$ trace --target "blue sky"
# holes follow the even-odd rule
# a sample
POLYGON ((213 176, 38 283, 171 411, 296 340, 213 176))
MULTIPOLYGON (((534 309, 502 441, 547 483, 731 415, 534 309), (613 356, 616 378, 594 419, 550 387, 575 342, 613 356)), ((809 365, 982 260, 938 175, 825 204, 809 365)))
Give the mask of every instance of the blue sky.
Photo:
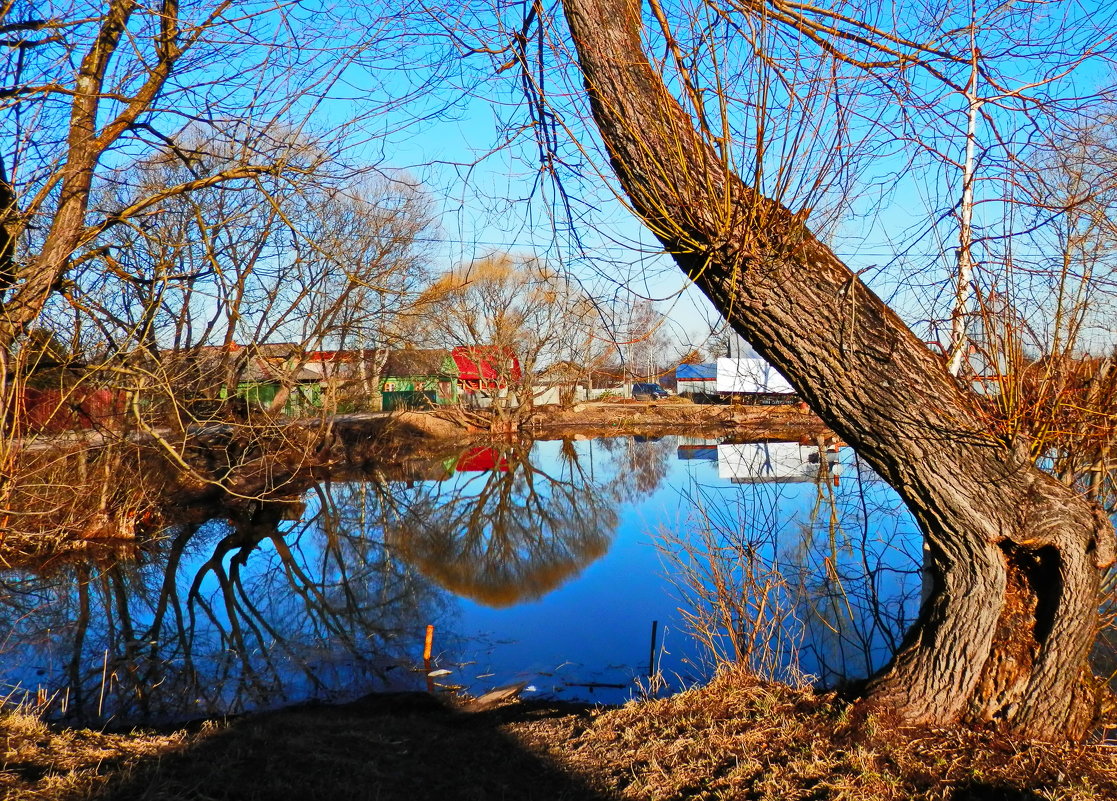
MULTIPOLYGON (((522 11, 520 4, 506 5, 501 19, 486 2, 447 5, 433 20, 420 14, 382 28, 409 41, 402 65, 383 49, 349 67, 329 116, 337 120, 352 112, 369 114, 360 127, 369 138, 362 150, 367 161, 404 171, 425 186, 439 206, 443 232, 438 260, 446 267, 496 251, 536 255, 572 270, 596 296, 609 300, 628 294, 661 300, 679 340, 698 344, 718 318, 623 206, 596 170, 608 171, 585 119, 584 100, 561 22, 547 27, 546 56, 535 78, 545 80, 552 110, 571 136, 559 131, 556 147, 571 205, 564 207, 541 168, 516 68, 499 70, 507 55, 465 54, 470 46, 503 46, 522 11), (406 104, 392 103, 393 96, 412 95, 406 104), (588 150, 580 153, 571 137, 581 140, 588 150)), ((786 198, 790 207, 813 206, 809 223, 863 279, 927 334, 927 321, 947 318, 948 280, 953 264, 957 225, 953 210, 960 192, 966 101, 957 88, 969 66, 940 58, 933 66, 955 83, 954 89, 914 68, 900 95, 895 88, 896 72, 838 71, 838 82, 809 102, 788 95, 775 101, 768 122, 774 153, 793 139, 798 122, 818 126, 791 158, 803 183, 832 168, 826 157, 836 141, 845 159, 822 192, 786 198)), ((978 125, 978 235, 987 237, 982 281, 1002 289, 1008 279, 994 257, 1006 217, 1003 199, 1016 178, 1006 158, 1026 154, 1060 125, 1074 123, 1086 97, 1112 81, 1109 38, 1116 32, 1115 11, 1099 1, 989 4, 977 8, 985 28, 973 40, 990 62, 978 92, 988 100, 978 125), (1041 82, 1027 91, 1033 103, 1005 97, 1005 91, 1041 82), (1091 45, 1096 52, 1081 64, 1067 54, 1091 45)), ((754 122, 748 118, 755 86, 750 53, 739 36, 726 35, 715 42, 738 89, 728 139, 741 168, 749 169, 754 122)), ((872 22, 911 34, 932 11, 941 15, 943 27, 958 30, 969 22, 969 1, 934 6, 912 3, 866 7, 860 13, 880 15, 872 22)), ((777 43, 771 47, 784 47, 781 69, 795 80, 816 81, 821 70, 785 41, 777 43)), ((1025 278, 1019 302, 1039 309, 1046 300, 1043 279, 1025 278)), ((1015 240, 1014 258, 1035 261, 1043 255, 1043 239, 1015 240)), ((964 55, 969 38, 957 36, 934 44, 964 55)), ((666 6, 682 27, 685 7, 701 7, 681 1, 666 6)), ((769 158, 767 179, 777 184, 784 164, 769 158)), ((1009 227, 1032 225, 1018 214, 1009 227)), ((663 43, 652 42, 649 51, 658 58, 663 43)), ((678 83, 666 66, 665 79, 678 83)))
MULTIPOLYGON (((334 5, 318 0, 292 5, 285 20, 270 5, 244 0, 261 15, 239 39, 265 41, 293 33, 258 79, 250 67, 263 51, 240 42, 205 49, 164 101, 156 126, 171 130, 193 115, 220 114, 244 103, 329 139, 342 127, 355 163, 408 174, 428 189, 443 224, 437 263, 447 268, 494 251, 536 255, 569 269, 604 301, 632 296, 661 300, 679 340, 698 344, 717 317, 693 292, 653 239, 612 194, 608 166, 599 151, 561 20, 548 25, 531 75, 546 86, 547 111, 559 125, 553 147, 569 203, 565 205, 541 165, 517 67, 500 69, 510 55, 469 53, 470 48, 502 48, 520 22, 525 4, 478 2, 409 7, 403 2, 334 5), (323 103, 321 83, 302 96, 309 74, 336 76, 323 103)), ((765 120, 771 155, 764 163, 766 192, 792 173, 801 185, 823 175, 824 190, 783 196, 791 208, 812 207, 808 222, 868 282, 915 324, 944 318, 956 227, 952 209, 959 194, 965 101, 957 87, 969 67, 944 56, 927 57, 954 87, 915 67, 864 72, 844 67, 828 73, 786 29, 765 31, 765 56, 778 61, 779 74, 763 72, 741 33, 712 22, 700 0, 672 0, 664 4, 678 35, 702 57, 717 51, 721 78, 729 82, 726 145, 743 174, 751 174, 758 86, 788 78, 793 88, 775 95, 765 120), (791 148, 800 124, 811 126, 811 134, 791 148)), ((983 26, 974 42, 990 62, 978 91, 988 101, 979 128, 979 235, 999 249, 1006 194, 1035 144, 1081 118, 1087 97, 1111 82, 1116 9, 1096 0, 1054 0, 1042 4, 988 2, 977 7, 983 26), (1005 97, 1005 93, 1038 82, 1027 90, 1034 102, 1005 97), (1010 168, 1003 164, 1008 152, 1025 158, 1010 168), (1070 53, 1096 48, 1080 65, 1070 53)), ((943 28, 960 30, 969 22, 970 0, 915 0, 858 7, 834 5, 889 30, 913 35, 927 16, 940 16, 943 28)), ((1019 301, 1040 309, 1048 299, 1046 278, 1038 274, 1003 276, 993 262, 981 265, 986 286, 1011 279, 1028 291, 1019 301)), ((108 158, 121 160, 163 145, 141 132, 108 158)), ((1036 237, 1014 241, 1015 257, 1036 260, 1050 242, 1036 237)), ((649 34, 649 53, 663 65, 668 85, 679 86, 661 39, 649 34)), ((970 39, 954 34, 930 45, 965 55, 970 39)), ((708 83, 715 72, 707 58, 693 72, 708 83)), ((208 3, 189 4, 187 16, 207 13, 208 3)), ((1033 221, 1021 216, 1011 226, 1028 227, 1033 221)))

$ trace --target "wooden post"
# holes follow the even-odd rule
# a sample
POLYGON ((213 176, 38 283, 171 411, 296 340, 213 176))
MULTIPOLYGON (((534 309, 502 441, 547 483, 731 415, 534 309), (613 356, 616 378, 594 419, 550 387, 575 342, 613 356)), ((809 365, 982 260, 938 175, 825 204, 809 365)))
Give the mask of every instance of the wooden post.
POLYGON ((430 675, 432 668, 432 650, 434 630, 434 625, 427 625, 426 630, 423 657, 424 671, 428 692, 434 693, 435 689, 433 679, 430 675))

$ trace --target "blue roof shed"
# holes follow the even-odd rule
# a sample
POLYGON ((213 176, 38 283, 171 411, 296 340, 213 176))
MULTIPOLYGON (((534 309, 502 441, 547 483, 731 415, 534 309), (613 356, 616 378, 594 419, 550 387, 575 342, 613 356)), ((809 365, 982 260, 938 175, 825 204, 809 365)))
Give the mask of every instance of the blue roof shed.
POLYGON ((703 380, 716 381, 717 373, 717 364, 680 364, 676 369, 676 380, 703 380))

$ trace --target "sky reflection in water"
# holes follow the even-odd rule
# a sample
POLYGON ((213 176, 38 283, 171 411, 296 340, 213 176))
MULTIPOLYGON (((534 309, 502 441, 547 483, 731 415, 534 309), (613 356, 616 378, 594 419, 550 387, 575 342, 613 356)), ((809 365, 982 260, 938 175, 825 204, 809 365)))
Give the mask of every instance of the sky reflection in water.
POLYGON ((668 437, 646 442, 628 438, 536 443, 530 448, 475 448, 449 459, 384 469, 375 480, 321 482, 290 502, 242 506, 231 518, 179 527, 141 557, 56 568, 49 576, 3 573, 9 634, 4 640, 0 681, 47 701, 47 713, 73 721, 164 721, 268 707, 313 698, 351 698, 374 689, 421 689, 427 685, 420 667, 425 625, 435 624, 434 667, 450 672, 436 679, 477 692, 514 682, 527 682, 530 692, 617 703, 647 687, 653 621, 658 622, 654 666, 673 690, 708 674, 708 653, 689 634, 679 605, 697 594, 682 573, 709 577, 709 565, 721 564, 733 597, 750 599, 746 622, 710 632, 709 643, 785 678, 859 676, 886 659, 918 609, 920 536, 892 492, 860 466, 848 448, 821 461, 835 460, 839 481, 822 465, 817 447, 784 442, 763 447, 668 437), (745 570, 749 585, 733 587, 745 570))

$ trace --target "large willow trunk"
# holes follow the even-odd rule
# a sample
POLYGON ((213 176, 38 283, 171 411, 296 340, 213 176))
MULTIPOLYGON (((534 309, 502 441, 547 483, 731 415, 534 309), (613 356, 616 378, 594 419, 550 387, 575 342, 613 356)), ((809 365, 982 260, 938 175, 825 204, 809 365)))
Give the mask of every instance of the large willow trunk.
POLYGON ((1113 527, 1094 504, 1033 466, 1026 447, 1003 442, 985 424, 973 400, 947 373, 944 363, 791 212, 746 186, 701 136, 642 52, 640 0, 563 0, 595 118, 616 173, 634 208, 679 264, 744 338, 791 381, 804 398, 904 499, 924 532, 933 591, 896 659, 867 685, 867 703, 892 709, 908 722, 1000 721, 1016 732, 1039 738, 1081 737, 1093 718, 1095 690, 1086 665, 1098 619, 1099 568, 1113 560, 1113 527))

